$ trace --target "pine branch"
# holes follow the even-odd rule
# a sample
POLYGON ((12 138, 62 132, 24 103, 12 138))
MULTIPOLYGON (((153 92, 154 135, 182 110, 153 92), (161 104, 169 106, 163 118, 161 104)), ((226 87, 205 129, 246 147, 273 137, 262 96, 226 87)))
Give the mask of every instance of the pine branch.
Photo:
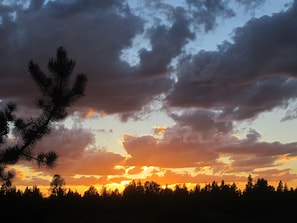
POLYGON ((8 105, 6 110, 0 112, 0 145, 3 144, 4 138, 9 133, 9 128, 8 123, 13 121, 15 130, 21 133, 22 145, 17 145, 10 147, 1 149, 0 154, 0 167, 4 168, 0 173, 0 181, 7 182, 14 176, 9 175, 7 179, 4 175, 5 164, 15 164, 22 157, 28 160, 35 160, 39 166, 44 165, 50 167, 54 167, 57 156, 55 152, 44 153, 40 153, 36 156, 34 156, 33 150, 35 143, 51 131, 51 123, 62 120, 67 114, 66 109, 72 105, 77 100, 84 95, 85 87, 87 82, 87 78, 85 74, 78 74, 72 88, 68 89, 69 78, 75 66, 75 62, 67 57, 67 51, 62 47, 58 47, 57 52, 56 59, 51 58, 48 64, 48 68, 51 75, 47 76, 39 67, 36 63, 30 61, 28 66, 31 76, 38 86, 42 96, 37 99, 35 104, 42 110, 42 114, 37 118, 26 121, 20 118, 16 119, 13 114, 16 108, 16 106, 12 104, 8 105))

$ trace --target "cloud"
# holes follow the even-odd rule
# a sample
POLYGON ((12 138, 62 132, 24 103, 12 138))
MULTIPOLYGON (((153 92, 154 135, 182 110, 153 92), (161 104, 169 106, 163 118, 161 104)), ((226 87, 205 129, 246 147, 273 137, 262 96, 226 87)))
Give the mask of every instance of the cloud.
POLYGON ((162 126, 157 126, 153 128, 154 135, 155 134, 160 135, 164 133, 166 131, 166 127, 162 126))
POLYGON ((231 121, 229 121, 219 120, 219 113, 215 113, 214 111, 208 110, 188 110, 179 115, 172 113, 171 116, 179 125, 180 126, 190 126, 193 130, 194 131, 200 135, 205 139, 212 137, 217 134, 230 134, 233 129, 233 125, 231 121))
POLYGON ((150 40, 151 46, 151 50, 142 49, 139 56, 140 60, 141 71, 145 73, 149 73, 153 75, 158 75, 166 73, 167 67, 173 58, 179 55, 183 47, 187 42, 195 37, 194 33, 190 31, 189 25, 189 21, 186 17, 185 10, 182 8, 177 8, 172 11, 172 24, 169 29, 164 25, 157 26, 152 28, 147 31, 147 35, 150 40))
MULTIPOLYGON (((178 122, 175 126, 166 129, 162 138, 158 138, 148 135, 139 137, 126 135, 123 139, 123 147, 131 157, 126 161, 126 165, 139 166, 157 166, 161 168, 198 168, 208 166, 214 174, 223 174, 243 172, 248 173, 258 168, 270 168, 280 166, 279 160, 286 158, 297 157, 296 148, 297 150, 297 143, 263 142, 259 133, 251 129, 246 138, 240 139, 230 134, 210 134, 207 139, 201 136, 202 129, 196 130, 188 126, 182 126, 178 122)), ((206 125, 206 132, 210 128, 206 125)))
MULTIPOLYGON (((202 184, 211 183, 215 180, 219 185, 223 179, 225 183, 231 184, 234 183, 241 189, 244 189, 245 185, 248 176, 240 176, 236 174, 223 174, 219 175, 207 174, 201 174, 199 173, 194 175, 186 172, 182 173, 177 172, 174 170, 166 170, 164 175, 160 175, 154 174, 148 177, 144 180, 154 181, 160 183, 161 185, 174 184, 174 185, 178 184, 182 184, 185 182, 195 184, 202 184)), ((280 170, 275 168, 272 169, 252 172, 252 176, 255 184, 258 178, 263 178, 268 180, 269 184, 274 183, 272 184, 278 183, 281 179, 283 182, 287 182, 296 179, 296 174, 290 173, 290 169, 284 169, 280 170)))
MULTIPOLYGON (((111 152, 97 151, 93 151, 91 152, 85 152, 82 157, 78 160, 74 160, 62 159, 59 164, 59 168, 64 174, 73 175, 77 174, 84 175, 105 175, 122 174, 125 172, 122 170, 115 169, 115 166, 123 163, 125 159, 123 156, 111 152)), ((57 168, 54 170, 57 171, 57 168)))
POLYGON ((223 179, 225 183, 226 182, 231 183, 236 182, 246 182, 246 177, 239 176, 233 175, 215 175, 201 174, 191 175, 188 173, 178 173, 173 170, 166 170, 164 176, 160 176, 156 174, 152 175, 151 176, 147 178, 147 180, 151 180, 159 183, 163 185, 172 184, 182 184, 185 182, 195 184, 200 184, 211 183, 215 180, 219 184, 223 179))
POLYGON ((77 159, 81 157, 84 152, 88 147, 92 147, 95 143, 95 139, 94 134, 90 131, 85 129, 79 128, 74 128, 70 129, 63 125, 58 125, 53 128, 51 133, 43 138, 36 146, 37 150, 42 152, 55 151, 59 157, 68 157, 73 159, 77 159))
MULTIPOLYGON (((89 79, 86 96, 75 105, 75 109, 90 109, 108 114, 117 113, 129 118, 134 113, 140 111, 159 95, 169 93, 167 105, 181 107, 194 107, 221 110, 223 116, 232 119, 241 120, 256 117, 260 112, 268 111, 280 106, 287 106, 288 100, 296 98, 295 34, 296 27, 295 16, 295 3, 287 11, 251 20, 244 26, 234 30, 233 41, 220 44, 217 51, 201 51, 194 55, 186 55, 185 46, 191 41, 196 40, 197 31, 193 28, 195 24, 204 25, 206 30, 214 29, 217 18, 228 18, 235 15, 228 1, 186 1, 187 5, 173 6, 155 1, 150 4, 150 9, 159 10, 166 23, 159 23, 137 15, 125 1, 109 1, 105 3, 88 1, 51 1, 46 4, 42 1, 34 1, 26 8, 16 4, 0 5, 0 9, 3 13, 1 26, 0 45, 1 71, 6 80, 0 83, 1 100, 12 100, 31 108, 38 91, 27 72, 27 62, 32 59, 45 69, 49 57, 53 56, 57 47, 62 45, 68 50, 69 56, 77 62, 75 72, 85 72, 89 79), (123 50, 131 48, 133 40, 140 34, 149 40, 152 49, 141 48, 137 51, 140 62, 135 67, 120 58, 123 50), (177 83, 172 78, 172 60, 180 58, 177 68, 177 83), (10 15, 15 11, 15 18, 10 15)), ((242 4, 248 4, 244 1, 238 1, 242 4)))
POLYGON ((105 184, 107 180, 107 178, 105 177, 101 177, 87 176, 75 177, 75 178, 72 176, 66 176, 65 178, 62 176, 65 180, 66 184, 67 187, 67 185, 82 186, 80 185, 86 186, 88 187, 92 185, 96 185, 105 184))
POLYGON ((1 99, 8 101, 12 100, 31 108, 38 92, 27 72, 27 63, 31 59, 40 64, 45 71, 48 59, 54 55, 57 47, 64 46, 68 52, 69 56, 77 62, 75 72, 83 72, 87 74, 89 80, 85 97, 75 105, 75 109, 91 108, 95 111, 110 114, 114 113, 131 116, 133 112, 141 111, 143 107, 161 94, 165 94, 171 89, 173 82, 171 75, 171 62, 185 53, 184 48, 186 44, 195 39, 196 35, 192 28, 194 24, 199 25, 205 25, 207 30, 215 27, 216 20, 219 16, 226 18, 233 16, 232 11, 223 1, 202 1, 198 3, 190 1, 186 3, 192 7, 191 11, 186 5, 174 6, 156 1, 149 4, 149 10, 158 10, 165 23, 159 23, 152 19, 148 20, 132 10, 128 2, 115 0, 106 2, 83 1, 50 1, 46 3, 41 1, 30 1, 27 7, 16 4, 0 5, 0 9, 3 13, 2 18, 0 39, 1 43, 0 48, 1 70, 6 80, 1 82, 0 89, 1 99), (143 35, 150 41, 151 49, 140 48, 137 53, 140 61, 138 65, 133 66, 120 58, 123 50, 131 48, 133 40, 139 35, 143 35), (15 19, 9 15, 14 12, 15 19))
POLYGON ((48 177, 58 173, 67 179, 67 184, 76 185, 85 185, 106 184, 112 182, 122 183, 120 182, 134 179, 153 180, 162 184, 169 184, 181 182, 202 183, 225 180, 227 182, 244 182, 247 175, 250 174, 274 181, 278 178, 287 181, 292 180, 295 175, 290 168, 283 168, 281 164, 287 164, 285 160, 296 157, 297 143, 261 142, 261 135, 252 128, 245 138, 241 139, 227 135, 218 135, 206 140, 199 136, 200 132, 185 126, 181 128, 179 122, 175 126, 165 129, 162 138, 157 138, 149 135, 140 137, 127 135, 123 137, 123 146, 127 153, 129 158, 111 152, 94 149, 93 133, 82 129, 68 129, 61 125, 52 134, 42 140, 37 146, 39 151, 48 151, 49 148, 57 151, 60 156, 56 169, 37 169, 36 165, 22 164, 25 171, 18 171, 16 183, 22 180, 22 185, 30 185, 37 182, 43 185, 48 185, 48 177), (179 168, 196 170, 182 173, 179 168), (275 174, 270 176, 268 169, 276 169, 275 174), (244 178, 239 176, 238 173, 245 174, 244 178), (124 168, 115 168, 119 166, 124 168))
POLYGON ((295 19, 297 3, 286 11, 275 14, 271 16, 264 16, 257 19, 252 19, 242 27, 234 30, 233 42, 225 42, 218 46, 218 51, 200 51, 195 55, 186 57, 180 60, 179 69, 177 74, 178 79, 168 97, 168 105, 176 107, 190 108, 192 107, 222 111, 222 117, 234 120, 241 120, 255 118, 259 114, 266 111, 270 111, 278 107, 286 107, 290 100, 296 99, 297 92, 296 83, 297 85, 296 74, 297 70, 295 58, 296 58, 296 31, 297 24, 295 19))
POLYGON ((223 153, 242 154, 248 155, 265 156, 276 156, 281 155, 296 156, 297 154, 296 150, 297 144, 296 142, 290 143, 281 143, 276 141, 271 143, 269 142, 261 141, 261 135, 256 131, 252 129, 253 130, 250 130, 245 139, 237 139, 237 143, 233 141, 232 142, 231 144, 227 144, 226 146, 222 145, 220 149, 223 153))
MULTIPOLYGON (((259 171, 255 171, 254 174, 258 176, 258 178, 262 178, 267 179, 270 181, 273 181, 278 182, 281 180, 284 182, 288 181, 295 180, 297 176, 297 174, 295 174, 291 173, 291 169, 278 169, 274 168, 272 169, 259 171)), ((255 177, 254 176, 254 181, 256 181, 255 177)))
POLYGON ((1 72, 6 78, 1 83, 1 99, 12 100, 31 106, 37 92, 32 81, 27 72, 27 63, 32 59, 44 68, 47 64, 49 57, 53 56, 57 47, 61 45, 65 47, 70 57, 77 62, 75 72, 83 72, 87 74, 89 80, 86 94, 89 96, 80 101, 79 107, 91 107, 97 111, 103 111, 110 113, 133 111, 138 110, 156 95, 167 90, 171 81, 164 77, 148 79, 143 79, 136 74, 136 69, 131 67, 128 63, 120 60, 121 51, 130 46, 133 38, 143 30, 143 23, 141 18, 130 13, 128 6, 121 1, 108 1, 108 3, 99 3, 92 1, 76 1, 72 2, 62 1, 54 1, 44 5, 34 4, 27 9, 20 9, 12 6, 5 11, 16 10, 17 16, 15 21, 3 19, 0 38, 1 44, 1 72))
MULTIPOLYGON (((32 107, 34 99, 38 93, 27 71, 27 63, 32 59, 39 64, 46 71, 46 66, 49 58, 53 56, 57 47, 61 45, 65 47, 70 57, 76 61, 76 67, 75 72, 85 72, 89 78, 86 95, 76 106, 76 108, 91 108, 99 112, 103 111, 108 114, 115 113, 126 113, 138 111, 146 104, 156 96, 168 90, 172 82, 162 69, 162 76, 156 77, 149 77, 153 71, 151 67, 157 64, 143 64, 140 68, 132 67, 126 62, 120 59, 121 51, 131 46, 133 38, 144 30, 144 23, 141 17, 132 14, 128 6, 122 1, 108 1, 108 3, 102 3, 91 1, 56 1, 45 4, 32 4, 28 9, 21 9, 14 6, 0 6, 2 10, 8 13, 15 10, 17 16, 14 21, 4 16, 2 19, 0 39, 1 43, 0 64, 2 74, 6 77, 1 83, 0 93, 2 100, 15 101, 20 104, 32 107)), ((180 44, 174 51, 161 58, 167 58, 159 65, 165 69, 172 56, 178 54, 183 42, 182 38, 180 44)), ((175 23, 173 30, 165 31, 164 38, 171 38, 183 28, 182 23, 175 23)), ((149 31, 154 44, 161 41, 162 28, 149 31)), ((158 47, 152 53, 161 53, 158 47)), ((171 45, 166 45, 167 49, 171 50, 171 45)))
POLYGON ((265 0, 236 0, 237 3, 244 5, 246 11, 248 11, 256 8, 262 6, 265 2, 265 0))
MULTIPOLYGON (((155 127, 154 136, 148 135, 134 136, 126 134, 123 138, 123 146, 129 157, 103 150, 95 142, 95 132, 77 127, 70 129, 62 125, 56 126, 53 132, 37 144, 37 151, 55 150, 59 156, 58 166, 53 170, 44 169, 45 176, 38 172, 34 179, 45 180, 46 176, 58 172, 72 183, 83 184, 84 181, 94 184, 115 180, 121 182, 134 175, 141 175, 144 165, 167 170, 163 177, 158 171, 149 173, 156 179, 165 179, 172 183, 174 176, 181 181, 211 181, 215 179, 242 179, 233 177, 239 172, 269 175, 268 169, 274 170, 277 166, 281 168, 280 159, 296 158, 296 143, 265 142, 256 130, 251 129, 244 139, 235 136, 237 122, 255 118, 261 113, 282 107, 287 108, 291 101, 297 100, 297 84, 297 24, 296 19, 297 5, 296 1, 285 11, 250 20, 244 26, 234 29, 231 40, 223 42, 213 51, 201 50, 191 54, 187 50, 188 44, 199 44, 200 36, 215 30, 220 20, 235 17, 237 12, 232 7, 234 2, 242 5, 250 12, 264 4, 264 0, 258 1, 235 0, 237 1, 189 0, 173 5, 158 1, 147 1, 139 4, 148 7, 134 8, 136 3, 118 0, 106 1, 78 0, 46 1, 39 0, 24 4, 13 3, 5 5, 0 2, 0 64, 1 76, 0 89, 1 101, 15 101, 20 107, 18 112, 21 116, 35 114, 33 102, 39 93, 27 70, 28 61, 32 59, 40 65, 45 72, 49 58, 55 55, 57 47, 64 46, 70 57, 76 61, 75 73, 85 72, 89 78, 86 95, 71 109, 79 122, 87 117, 98 118, 97 114, 119 114, 122 122, 132 118, 139 120, 139 116, 156 109, 153 102, 158 101, 158 107, 166 110, 175 123, 172 127, 155 127), (187 174, 182 175, 165 168, 190 168, 196 169, 196 176, 187 174), (122 55, 124 50, 132 50, 139 62, 131 65, 122 55), (137 49, 132 49, 135 38, 143 37, 150 47, 140 45, 137 49), (214 175, 199 172, 205 165, 214 175), (259 168, 267 171, 259 173, 259 168), (122 165, 126 168, 115 168, 122 165)), ((284 168, 282 172, 274 171, 290 180, 294 175, 291 170, 284 168)), ((283 120, 295 118, 296 109, 291 109, 283 120)), ((27 164, 34 171, 40 171, 35 165, 27 164)), ((18 172, 20 177, 24 177, 25 172, 18 172)))
POLYGON ((232 161, 231 168, 227 171, 234 172, 238 172, 242 171, 249 172, 253 171, 258 168, 268 168, 279 166, 281 166, 279 162, 280 159, 294 157, 296 158, 297 154, 296 151, 297 143, 285 143, 273 142, 271 143, 263 142, 245 143, 248 141, 242 140, 236 145, 227 145, 223 146, 218 150, 223 154, 229 156, 232 161))
POLYGON ((204 26, 204 32, 208 32, 212 30, 216 27, 217 23, 217 19, 220 17, 227 18, 233 17, 235 16, 235 12, 228 6, 228 1, 216 0, 217 1, 209 0, 202 0, 198 1, 192 0, 186 0, 186 1, 190 7, 193 18, 194 23, 201 25, 199 26, 204 26))
POLYGON ((16 175, 14 179, 13 178, 13 183, 19 185, 24 185, 26 186, 31 185, 29 186, 38 185, 49 185, 49 180, 48 175, 40 171, 37 171, 30 167, 22 165, 16 165, 14 167, 16 171, 16 175))
POLYGON ((131 157, 131 158, 126 161, 127 165, 146 166, 157 166, 170 168, 177 167, 188 167, 204 165, 210 161, 212 161, 219 157, 217 155, 207 148, 202 144, 197 144, 193 142, 187 142, 182 140, 178 138, 173 138, 168 142, 159 140, 151 136, 134 137, 125 135, 123 142, 124 148, 131 157))
MULTIPOLYGON (((75 128, 69 129, 62 125, 59 125, 51 134, 43 138, 36 146, 36 152, 45 151, 43 152, 54 151, 59 155, 57 166, 53 169, 41 169, 46 173, 53 174, 57 172, 61 175, 75 176, 76 174, 85 175, 99 175, 120 174, 124 174, 123 170, 115 169, 114 167, 124 162, 125 157, 114 153, 102 150, 96 149, 98 147, 95 143, 94 133, 88 130, 80 128, 75 128)), ((38 170, 36 165, 32 165, 32 168, 38 170)))

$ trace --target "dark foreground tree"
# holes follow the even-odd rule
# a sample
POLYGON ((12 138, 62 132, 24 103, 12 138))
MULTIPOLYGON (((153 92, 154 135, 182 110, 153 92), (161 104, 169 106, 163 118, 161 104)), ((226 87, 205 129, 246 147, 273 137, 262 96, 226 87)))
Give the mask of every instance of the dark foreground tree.
POLYGON ((6 107, 1 109, 0 114, 0 179, 1 183, 10 186, 11 180, 14 176, 13 170, 8 170, 7 165, 14 165, 20 160, 35 160, 39 166, 46 166, 51 168, 55 165, 57 158, 57 154, 52 151, 46 153, 42 152, 36 153, 33 148, 40 139, 51 131, 52 124, 65 118, 68 115, 66 109, 79 99, 84 95, 87 78, 85 74, 78 74, 70 87, 70 77, 73 71, 75 64, 73 60, 68 58, 66 50, 62 47, 58 47, 56 55, 56 58, 50 58, 48 65, 49 74, 45 74, 36 63, 30 61, 28 66, 31 76, 36 83, 40 91, 41 95, 36 99, 35 104, 41 111, 39 116, 29 119, 17 118, 14 114, 17 108, 15 104, 9 103, 6 107), (15 139, 12 143, 8 136, 11 131, 15 139))
POLYGON ((52 179, 51 183, 50 184, 50 188, 51 196, 58 197, 56 196, 61 197, 65 195, 66 191, 64 187, 64 186, 66 183, 64 179, 58 174, 55 174, 52 179))
POLYGON ((97 190, 95 186, 91 185, 87 191, 85 191, 83 197, 86 198, 90 199, 94 198, 98 198, 99 196, 98 190, 97 190))

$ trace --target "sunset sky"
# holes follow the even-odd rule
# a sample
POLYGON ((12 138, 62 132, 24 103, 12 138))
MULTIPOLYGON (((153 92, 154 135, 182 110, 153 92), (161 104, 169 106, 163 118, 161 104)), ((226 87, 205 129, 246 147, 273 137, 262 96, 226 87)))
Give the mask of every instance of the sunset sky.
POLYGON ((83 72, 88 76, 86 95, 70 109, 66 120, 55 125, 53 131, 36 145, 36 151, 54 151, 60 156, 54 169, 39 168, 34 162, 21 161, 14 167, 17 173, 13 183, 17 187, 34 186, 48 188, 53 175, 58 173, 65 179, 67 187, 82 191, 93 185, 120 188, 133 179, 152 180, 164 185, 188 183, 201 184, 224 180, 229 183, 245 184, 250 173, 254 179, 263 177, 273 184, 283 181, 293 188, 297 186, 297 2, 286 0, 150 0, 111 0, 107 1, 81 0, 5 0, 0 2, 0 107, 9 102, 15 102, 19 107, 17 115, 29 117, 38 114, 33 102, 38 95, 38 90, 28 71, 28 62, 32 59, 46 72, 49 58, 54 57, 59 46, 63 46, 68 51, 68 56, 76 61, 74 75, 83 72))

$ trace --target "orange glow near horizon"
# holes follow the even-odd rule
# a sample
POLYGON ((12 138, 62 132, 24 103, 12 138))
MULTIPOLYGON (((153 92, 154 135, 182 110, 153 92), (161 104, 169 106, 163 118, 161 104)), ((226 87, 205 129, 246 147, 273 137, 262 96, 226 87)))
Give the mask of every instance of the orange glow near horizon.
POLYGON ((94 113, 93 109, 89 109, 86 114, 85 117, 85 118, 89 118, 93 117, 94 113))
MULTIPOLYGON (((139 181, 143 184, 147 181, 153 181, 159 184, 163 188, 167 187, 173 190, 175 189, 176 185, 181 186, 186 185, 188 191, 192 190, 198 185, 202 188, 207 184, 212 184, 213 181, 216 181, 219 186, 224 179, 225 184, 232 185, 234 182, 239 190, 242 192, 244 191, 247 181, 248 176, 242 177, 236 181, 226 175, 226 179, 223 177, 212 175, 208 175, 202 174, 197 177, 189 174, 182 174, 182 170, 180 173, 175 173, 169 170, 165 171, 161 168, 158 172, 155 167, 150 167, 144 166, 140 168, 143 172, 140 174, 129 174, 129 171, 136 167, 130 167, 126 168, 125 176, 119 176, 103 177, 105 180, 101 184, 99 181, 101 177, 97 178, 97 182, 93 183, 86 184, 87 181, 83 182, 81 178, 84 177, 86 181, 89 177, 81 175, 72 178, 72 183, 71 181, 68 185, 67 181, 71 179, 65 179, 66 184, 64 187, 68 193, 69 188, 71 191, 76 192, 83 196, 84 192, 88 190, 90 186, 94 186, 98 191, 100 195, 105 188, 108 194, 116 190, 121 194, 125 188, 132 180, 139 181), (84 185, 74 184, 77 182, 82 182, 84 185), (143 177, 140 175, 143 174, 143 177)), ((23 191, 27 188, 25 187, 32 188, 33 186, 37 186, 45 197, 50 196, 49 185, 51 180, 49 176, 42 176, 48 179, 46 186, 44 183, 39 185, 33 184, 27 186, 23 184, 16 185, 16 189, 23 191)), ((284 176, 285 172, 279 172, 281 173, 273 175, 274 179, 280 179, 271 181, 268 180, 268 184, 272 186, 276 189, 280 180, 284 176)), ((288 188, 296 188, 297 180, 292 180, 289 182, 282 180, 282 182, 287 184, 288 188)), ((18 176, 21 181, 28 180, 26 171, 20 171, 18 176)), ((256 183, 258 177, 253 176, 253 182, 256 183)), ((29 171, 31 175, 33 171, 29 171)), ((31 178, 29 178, 29 182, 31 182, 31 178)), ((34 174, 33 178, 37 176, 34 174)))

